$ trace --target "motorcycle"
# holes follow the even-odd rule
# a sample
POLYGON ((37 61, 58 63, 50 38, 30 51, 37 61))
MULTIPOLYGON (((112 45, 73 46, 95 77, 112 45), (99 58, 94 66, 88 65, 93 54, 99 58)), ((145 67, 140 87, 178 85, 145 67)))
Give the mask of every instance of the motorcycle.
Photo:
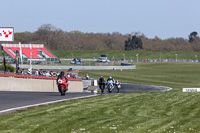
POLYGON ((119 92, 120 87, 121 89, 121 83, 117 80, 115 84, 115 85, 117 89, 118 94, 119 92))
POLYGON ((61 94, 61 96, 64 96, 66 91, 68 90, 68 85, 65 78, 61 79, 60 77, 58 80, 58 89, 61 94))
POLYGON ((112 80, 109 80, 107 83, 108 92, 111 93, 114 88, 114 84, 112 80))
POLYGON ((104 93, 105 86, 105 82, 103 80, 100 84, 99 82, 99 88, 100 88, 102 93, 104 93))

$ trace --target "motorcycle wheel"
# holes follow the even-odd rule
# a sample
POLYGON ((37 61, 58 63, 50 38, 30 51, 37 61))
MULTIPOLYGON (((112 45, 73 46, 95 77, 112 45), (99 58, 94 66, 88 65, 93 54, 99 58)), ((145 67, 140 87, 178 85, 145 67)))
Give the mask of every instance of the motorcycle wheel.
POLYGON ((102 93, 104 93, 104 88, 102 84, 100 88, 102 93))
POLYGON ((60 92, 62 97, 63 96, 65 95, 65 91, 64 86, 61 86, 60 92))
POLYGON ((117 91, 118 89, 117 93, 119 93, 119 88, 117 86, 117 91))
POLYGON ((112 91, 112 86, 109 86, 108 88, 108 92, 111 93, 112 91))

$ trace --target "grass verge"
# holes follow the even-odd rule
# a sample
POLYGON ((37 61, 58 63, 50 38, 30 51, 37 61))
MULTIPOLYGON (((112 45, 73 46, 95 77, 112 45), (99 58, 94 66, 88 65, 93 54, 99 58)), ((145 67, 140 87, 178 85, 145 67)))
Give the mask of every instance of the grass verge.
POLYGON ((124 59, 124 55, 125 55, 125 59, 137 59, 136 54, 139 54, 138 58, 141 59, 176 59, 175 53, 176 55, 177 53, 177 59, 191 59, 196 60, 195 54, 198 57, 200 57, 200 53, 199 52, 173 51, 127 51, 109 50, 102 51, 92 50, 51 50, 57 57, 62 58, 89 58, 91 59, 96 58, 103 54, 107 55, 109 59, 112 59, 114 56, 114 59, 124 59))
POLYGON ((199 75, 200 71, 200 64, 196 63, 136 63, 136 69, 134 70, 121 70, 123 71, 117 70, 110 70, 101 70, 97 71, 95 70, 91 70, 89 71, 85 70, 81 73, 79 73, 80 76, 84 76, 87 72, 90 76, 90 77, 98 79, 100 76, 104 76, 104 78, 109 78, 107 77, 111 76, 116 80, 118 80, 124 83, 142 84, 153 85, 158 85, 172 87, 170 88, 181 90, 179 89, 190 87, 200 87, 199 75))
POLYGON ((116 79, 118 79, 122 82, 142 84, 148 84, 168 86, 174 88, 174 91, 164 92, 154 92, 138 93, 126 94, 106 95, 102 95, 95 97, 64 102, 56 104, 45 106, 30 108, 27 110, 0 116, 0 132, 17 132, 21 133, 26 132, 30 133, 31 132, 37 133, 42 132, 46 133, 53 132, 98 132, 137 132, 141 133, 152 132, 200 132, 200 127, 198 123, 200 122, 200 110, 199 105, 200 97, 200 93, 184 93, 180 90, 184 87, 199 87, 200 85, 199 77, 200 69, 200 64, 188 63, 184 64, 180 63, 139 63, 136 70, 96 71, 84 71, 79 75, 84 75, 85 73, 89 73, 91 77, 98 78, 102 75, 105 77, 111 75, 116 79))
POLYGON ((41 132, 45 133, 54 132, 58 132, 60 133, 67 132, 134 132, 146 133, 147 132, 200 132, 200 128, 198 123, 200 122, 200 110, 199 106, 200 94, 198 93, 181 93, 177 91, 171 92, 147 93, 124 94, 108 95, 102 95, 94 98, 89 98, 82 100, 77 100, 46 106, 32 108, 27 111, 23 111, 4 116, 1 116, 0 123, 0 132, 17 132, 21 133, 26 132, 30 133, 31 132, 37 133, 41 132))

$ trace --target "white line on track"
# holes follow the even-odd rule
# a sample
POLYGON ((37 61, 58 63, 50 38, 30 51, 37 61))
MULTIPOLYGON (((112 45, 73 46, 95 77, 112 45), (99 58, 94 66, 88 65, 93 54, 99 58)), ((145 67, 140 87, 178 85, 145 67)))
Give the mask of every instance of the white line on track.
POLYGON ((54 101, 47 102, 41 103, 30 105, 24 106, 13 108, 8 109, 0 111, 0 115, 1 114, 14 111, 19 110, 27 109, 28 108, 42 105, 46 105, 60 102, 74 100, 83 98, 87 98, 96 96, 99 94, 94 94, 94 95, 79 97, 71 98, 58 100, 54 101))

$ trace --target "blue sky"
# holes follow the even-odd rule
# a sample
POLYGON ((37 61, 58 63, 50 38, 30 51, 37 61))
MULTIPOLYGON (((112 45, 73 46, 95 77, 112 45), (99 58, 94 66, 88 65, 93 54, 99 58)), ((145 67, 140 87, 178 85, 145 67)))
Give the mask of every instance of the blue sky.
POLYGON ((107 33, 118 32, 124 34, 135 32, 140 32, 149 38, 153 38, 157 36, 163 39, 174 37, 179 37, 188 38, 188 35, 193 31, 197 31, 200 35, 200 0, 0 0, 0 27, 14 27, 15 32, 21 32, 28 31, 33 32, 37 30, 42 24, 50 24, 65 31, 72 31, 77 30, 83 32, 103 33, 107 33))

